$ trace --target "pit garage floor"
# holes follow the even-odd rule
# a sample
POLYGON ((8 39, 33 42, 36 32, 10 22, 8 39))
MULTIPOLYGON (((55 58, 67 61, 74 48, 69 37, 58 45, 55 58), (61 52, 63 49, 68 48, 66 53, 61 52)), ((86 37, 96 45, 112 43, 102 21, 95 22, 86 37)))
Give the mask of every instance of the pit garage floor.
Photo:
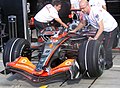
MULTIPOLYGON (((112 68, 108 70, 105 70, 101 77, 94 79, 81 79, 80 81, 76 80, 78 81, 70 81, 66 82, 60 87, 60 84, 63 82, 59 82, 51 83, 47 85, 49 87, 40 87, 40 84, 38 83, 33 83, 22 76, 18 74, 17 73, 13 75, 11 74, 6 75, 0 74, 0 88, 116 88, 120 88, 120 50, 113 50, 113 56, 115 57, 113 61, 114 61, 114 64, 112 68)), ((0 53, 0 70, 1 72, 4 68, 3 64, 2 63, 2 53, 0 53)))

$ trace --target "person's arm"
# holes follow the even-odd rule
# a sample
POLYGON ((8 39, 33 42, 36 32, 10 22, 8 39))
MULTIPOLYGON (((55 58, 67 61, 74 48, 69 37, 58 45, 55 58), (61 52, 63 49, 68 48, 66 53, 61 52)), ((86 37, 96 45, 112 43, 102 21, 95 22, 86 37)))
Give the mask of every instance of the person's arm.
POLYGON ((105 0, 101 0, 101 4, 103 9, 107 10, 106 4, 105 0))
POLYGON ((55 18, 56 21, 60 23, 60 24, 66 28, 68 28, 68 26, 63 22, 62 21, 60 18, 55 18))
POLYGON ((73 4, 71 4, 71 10, 75 9, 73 4))
POLYGON ((71 32, 75 32, 81 29, 86 25, 86 21, 84 20, 82 20, 74 30, 70 31, 71 32))
POLYGON ((106 10, 107 10, 107 9, 106 5, 102 5, 102 8, 106 10))
POLYGON ((74 9, 74 0, 70 0, 71 8, 71 10, 74 9))
POLYGON ((99 28, 95 36, 93 37, 95 38, 89 37, 89 40, 97 40, 104 30, 103 20, 102 20, 97 24, 99 24, 99 28))

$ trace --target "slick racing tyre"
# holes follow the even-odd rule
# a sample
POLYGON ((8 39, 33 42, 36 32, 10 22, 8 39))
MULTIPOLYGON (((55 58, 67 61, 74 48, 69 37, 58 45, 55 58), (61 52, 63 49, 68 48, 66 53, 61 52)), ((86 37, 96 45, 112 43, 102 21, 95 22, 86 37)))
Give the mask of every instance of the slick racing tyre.
POLYGON ((113 43, 113 47, 111 48, 116 48, 118 46, 119 40, 119 36, 117 34, 116 36, 113 43))
POLYGON ((104 62, 105 56, 105 52, 103 46, 104 45, 101 45, 99 41, 95 40, 90 40, 92 41, 85 41, 80 45, 78 58, 78 62, 80 66, 80 70, 82 74, 84 74, 85 77, 92 78, 98 77, 102 75, 104 68, 105 63, 104 62))
POLYGON ((30 45, 29 41, 26 40, 21 38, 14 38, 10 39, 6 44, 3 52, 3 63, 6 68, 6 63, 8 62, 12 62, 13 61, 20 56, 28 57, 30 59, 31 56, 30 45))
POLYGON ((120 34, 120 30, 118 26, 117 28, 117 35, 116 35, 113 43, 113 47, 111 48, 116 48, 118 46, 119 42, 120 34))

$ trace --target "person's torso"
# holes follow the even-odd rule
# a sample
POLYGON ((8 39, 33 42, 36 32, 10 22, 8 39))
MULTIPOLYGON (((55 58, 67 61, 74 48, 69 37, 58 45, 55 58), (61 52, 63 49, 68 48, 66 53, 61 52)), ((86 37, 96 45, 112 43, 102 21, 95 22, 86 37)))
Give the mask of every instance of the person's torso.
POLYGON ((89 23, 94 27, 98 29, 99 29, 99 27, 98 23, 102 20, 103 20, 104 30, 105 31, 109 32, 115 29, 117 26, 118 25, 116 21, 112 16, 113 15, 111 15, 105 10, 101 8, 94 6, 95 7, 91 7, 91 9, 90 14, 85 17, 89 20, 89 23))
POLYGON ((70 0, 71 4, 73 5, 74 9, 79 9, 80 7, 79 6, 79 2, 82 0, 70 0))
POLYGON ((105 0, 89 0, 89 4, 92 6, 95 6, 102 7, 102 5, 106 5, 105 0))
POLYGON ((36 18, 34 19, 40 22, 44 22, 44 23, 52 21, 54 18, 59 18, 57 10, 50 4, 48 4, 40 10, 35 16, 34 18, 36 18))

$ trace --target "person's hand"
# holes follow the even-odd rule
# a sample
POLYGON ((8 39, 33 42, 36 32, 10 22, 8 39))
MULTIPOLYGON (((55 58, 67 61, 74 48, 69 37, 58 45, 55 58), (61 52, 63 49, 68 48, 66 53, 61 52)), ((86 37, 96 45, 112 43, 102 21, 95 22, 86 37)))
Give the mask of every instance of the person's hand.
POLYGON ((68 32, 70 33, 76 33, 76 31, 74 30, 70 31, 68 32))
POLYGON ((98 40, 96 38, 90 37, 89 36, 88 40, 98 40))
POLYGON ((65 27, 66 28, 68 28, 67 24, 65 27))

